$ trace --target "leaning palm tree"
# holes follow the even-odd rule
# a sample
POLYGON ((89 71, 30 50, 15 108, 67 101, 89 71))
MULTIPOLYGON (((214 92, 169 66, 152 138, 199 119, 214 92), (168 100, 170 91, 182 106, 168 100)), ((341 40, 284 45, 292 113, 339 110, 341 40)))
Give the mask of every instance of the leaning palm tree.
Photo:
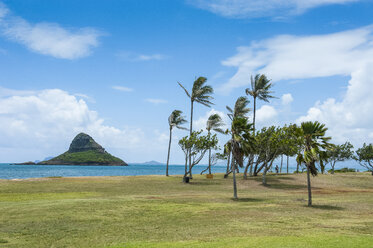
POLYGON ((271 95, 273 92, 269 90, 273 87, 273 85, 267 77, 263 74, 258 74, 254 77, 255 78, 251 77, 251 89, 247 88, 246 90, 246 94, 252 96, 254 101, 253 104, 254 104, 253 113, 253 133, 255 133, 255 129, 256 111, 256 102, 257 98, 262 101, 269 102, 269 98, 270 99, 275 97, 271 95))
MULTIPOLYGON (((247 88, 246 90, 246 94, 252 96, 254 101, 253 102, 253 134, 255 135, 256 107, 256 102, 257 98, 262 101, 269 102, 269 98, 270 99, 275 97, 271 95, 273 92, 269 90, 273 87, 273 85, 267 77, 263 74, 258 74, 253 78, 251 75, 251 89, 247 88)), ((252 156, 249 161, 249 165, 251 165, 253 158, 252 156)), ((250 175, 252 175, 252 165, 250 168, 250 175)), ((248 177, 247 176, 245 172, 244 178, 248 177)))
MULTIPOLYGON (((186 95, 190 98, 191 106, 190 127, 190 136, 192 135, 193 129, 193 114, 194 102, 200 103, 201 104, 207 107, 212 107, 210 106, 214 104, 210 101, 214 98, 210 95, 213 94, 213 89, 210 85, 205 85, 207 78, 203 77, 199 77, 194 81, 192 91, 189 93, 187 89, 180 83, 178 82, 181 88, 185 91, 186 95)), ((191 153, 189 153, 189 158, 190 176, 192 179, 191 166, 192 168, 191 157, 191 153)))
POLYGON ((310 174, 316 177, 317 173, 316 162, 320 161, 323 151, 324 151, 333 145, 329 143, 330 137, 325 137, 326 131, 328 130, 325 125, 318 122, 310 122, 303 122, 300 128, 297 129, 297 135, 301 138, 303 145, 303 149, 302 153, 298 155, 297 161, 304 163, 306 165, 307 173, 308 200, 308 206, 312 206, 312 196, 311 187, 310 174))
MULTIPOLYGON (((208 132, 208 137, 210 137, 211 133, 211 131, 214 131, 223 134, 225 133, 221 126, 223 126, 225 125, 220 115, 218 114, 213 114, 209 116, 209 117, 206 124, 206 129, 208 132)), ((211 148, 209 148, 209 165, 208 163, 209 174, 211 174, 211 148)))
POLYGON ((249 100, 245 96, 241 96, 236 100, 235 105, 233 109, 228 106, 226 106, 227 109, 229 113, 228 112, 228 117, 232 120, 237 117, 246 118, 247 118, 247 114, 252 110, 246 106, 249 104, 249 100))
POLYGON ((175 127, 179 129, 187 130, 187 128, 180 126, 182 125, 186 123, 187 123, 187 121, 183 115, 182 117, 182 111, 178 110, 174 110, 171 114, 168 119, 169 127, 169 142, 167 159, 166 170, 166 176, 169 176, 168 169, 169 171, 169 162, 171 145, 172 137, 172 131, 174 127, 175 127))

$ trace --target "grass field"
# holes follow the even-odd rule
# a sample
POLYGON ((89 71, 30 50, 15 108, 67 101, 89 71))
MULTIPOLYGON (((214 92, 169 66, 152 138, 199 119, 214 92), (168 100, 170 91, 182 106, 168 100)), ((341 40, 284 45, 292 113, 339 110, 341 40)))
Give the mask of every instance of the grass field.
POLYGON ((181 184, 181 177, 174 176, 167 178, 163 176, 67 178, 54 178, 19 180, 0 180, 0 247, 167 247, 335 247, 373 247, 373 177, 368 173, 344 173, 332 175, 320 175, 312 179, 314 208, 306 207, 306 178, 305 174, 293 175, 272 175, 268 177, 269 186, 263 187, 260 183, 261 178, 239 179, 238 184, 239 201, 232 200, 232 179, 223 179, 223 175, 218 175, 212 180, 197 175, 190 184, 181 184))

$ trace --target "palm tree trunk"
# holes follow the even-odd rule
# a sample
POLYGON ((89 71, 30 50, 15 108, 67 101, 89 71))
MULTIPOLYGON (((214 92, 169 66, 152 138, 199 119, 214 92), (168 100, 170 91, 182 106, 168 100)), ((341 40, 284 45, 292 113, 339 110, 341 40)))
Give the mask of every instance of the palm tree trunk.
POLYGON ((184 177, 187 177, 188 170, 187 165, 188 167, 188 156, 185 160, 185 172, 184 177))
POLYGON ((281 155, 281 160, 280 171, 280 175, 282 173, 283 161, 283 155, 281 155))
POLYGON ((209 168, 208 166, 209 170, 209 174, 211 174, 211 147, 209 150, 209 168))
MULTIPOLYGON (((208 157, 209 155, 208 160, 209 158, 208 164, 209 162, 208 166, 209 170, 209 174, 211 174, 211 148, 209 148, 209 153, 208 157)), ((208 131, 208 137, 210 137, 210 131, 208 131)))
MULTIPOLYGON (((256 129, 255 127, 256 117, 256 97, 254 97, 254 101, 253 116, 253 134, 255 138, 256 129)), ((250 171, 249 173, 250 177, 253 176, 253 162, 254 158, 252 156, 250 159, 250 171)))
POLYGON ((237 192, 236 174, 236 167, 234 159, 233 159, 232 163, 233 177, 233 181, 234 197, 233 195, 234 199, 238 199, 237 192))
POLYGON ((308 195, 308 206, 312 206, 312 195, 311 188, 310 173, 309 165, 307 163, 306 167, 307 165, 307 179, 308 195))
POLYGON ((289 174, 289 156, 287 156, 287 174, 289 174))
POLYGON ((253 116, 253 133, 255 137, 255 128, 256 114, 256 97, 254 97, 254 101, 253 116))
POLYGON ((296 173, 299 173, 299 162, 297 162, 297 166, 296 173))
MULTIPOLYGON (((193 128, 193 100, 191 100, 191 111, 190 126, 190 137, 192 136, 193 128)), ((190 148, 189 155, 189 165, 190 175, 190 179, 192 179, 192 164, 191 159, 192 161, 191 154, 191 150, 190 148)))
POLYGON ((169 139, 168 154, 167 158, 166 171, 166 176, 169 176, 169 172, 168 174, 169 168, 169 164, 170 152, 172 137, 172 128, 170 125, 170 132, 169 139))

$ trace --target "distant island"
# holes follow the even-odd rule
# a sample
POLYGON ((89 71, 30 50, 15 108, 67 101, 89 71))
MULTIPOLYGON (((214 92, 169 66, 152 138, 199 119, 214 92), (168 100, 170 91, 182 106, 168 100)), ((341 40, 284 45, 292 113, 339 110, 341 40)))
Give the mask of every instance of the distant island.
POLYGON ((30 165, 34 164, 41 165, 97 165, 120 166, 127 166, 128 164, 119 158, 113 156, 109 153, 90 136, 84 133, 80 133, 75 137, 71 143, 68 151, 58 156, 45 161, 42 161, 38 163, 31 162, 21 163, 22 164, 30 165))
POLYGON ((164 165, 166 164, 156 161, 153 160, 151 161, 140 163, 131 163, 129 164, 136 165, 164 165))
POLYGON ((165 165, 163 163, 156 161, 152 160, 152 161, 145 162, 142 164, 147 165, 165 165))

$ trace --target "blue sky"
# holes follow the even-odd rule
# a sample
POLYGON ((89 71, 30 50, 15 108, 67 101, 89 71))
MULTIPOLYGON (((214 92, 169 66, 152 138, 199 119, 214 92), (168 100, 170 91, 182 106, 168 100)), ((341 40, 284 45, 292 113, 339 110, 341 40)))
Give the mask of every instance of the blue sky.
MULTIPOLYGON (((189 102, 181 88, 177 85, 178 81, 190 88, 196 76, 206 76, 215 90, 213 109, 196 106, 195 119, 197 129, 203 127, 209 113, 217 112, 225 117, 225 106, 234 104, 236 98, 244 94, 251 74, 264 73, 275 82, 275 95, 279 98, 269 103, 259 103, 258 126, 298 123, 304 120, 319 120, 327 125, 335 143, 340 143, 349 140, 357 146, 373 140, 372 115, 373 101, 369 93, 373 90, 373 19, 373 2, 368 0, 335 0, 289 1, 267 0, 262 1, 242 0, 229 1, 225 0, 80 0, 40 0, 24 1, 0 0, 0 162, 17 162, 40 159, 64 152, 77 132, 87 132, 111 152, 129 162, 140 162, 150 160, 166 161, 168 134, 167 116, 175 109, 180 109, 189 117, 189 102)), ((177 145, 177 139, 185 135, 184 131, 176 131, 171 160, 175 163, 183 163, 182 153, 177 145)))

